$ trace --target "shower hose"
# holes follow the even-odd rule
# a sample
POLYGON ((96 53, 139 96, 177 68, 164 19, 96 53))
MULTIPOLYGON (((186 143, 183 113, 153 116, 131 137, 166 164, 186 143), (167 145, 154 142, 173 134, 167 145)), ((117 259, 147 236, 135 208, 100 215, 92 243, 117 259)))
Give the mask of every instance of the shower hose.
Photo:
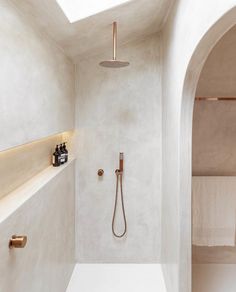
POLYGON ((112 231, 114 236, 118 238, 121 238, 126 234, 127 230, 127 222, 126 218, 124 202, 123 193, 123 184, 122 180, 123 178, 123 174, 121 171, 117 170, 116 170, 116 192, 114 209, 112 223, 112 231), (115 220, 116 216, 118 199, 119 189, 119 183, 120 181, 120 185, 121 201, 122 209, 124 224, 124 229, 123 233, 119 234, 116 233, 115 228, 115 220))

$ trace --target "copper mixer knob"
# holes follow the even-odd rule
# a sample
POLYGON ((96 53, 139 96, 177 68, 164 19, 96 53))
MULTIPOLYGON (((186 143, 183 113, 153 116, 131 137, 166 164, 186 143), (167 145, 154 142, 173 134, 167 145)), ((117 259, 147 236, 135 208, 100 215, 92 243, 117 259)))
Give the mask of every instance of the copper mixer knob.
POLYGON ((103 169, 99 169, 97 173, 99 177, 100 175, 100 177, 103 176, 104 172, 104 170, 103 169))

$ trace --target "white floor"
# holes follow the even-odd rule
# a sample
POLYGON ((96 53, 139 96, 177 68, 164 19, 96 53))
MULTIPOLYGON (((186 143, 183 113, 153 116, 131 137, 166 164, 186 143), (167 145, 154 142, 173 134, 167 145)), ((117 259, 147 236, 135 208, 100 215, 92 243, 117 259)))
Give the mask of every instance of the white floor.
POLYGON ((193 264, 193 292, 236 292, 236 264, 193 264))
POLYGON ((75 268, 69 285, 67 291, 68 292, 128 292, 132 291, 137 292, 166 292, 164 281, 161 268, 161 265, 157 264, 78 264, 75 268))

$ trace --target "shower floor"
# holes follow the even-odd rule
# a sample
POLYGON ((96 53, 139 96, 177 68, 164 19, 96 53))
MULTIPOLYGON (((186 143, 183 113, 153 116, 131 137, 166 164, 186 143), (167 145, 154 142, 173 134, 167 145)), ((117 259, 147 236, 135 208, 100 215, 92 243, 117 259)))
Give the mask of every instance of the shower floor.
POLYGON ((161 265, 157 264, 77 264, 72 275, 71 280, 68 287, 66 292, 128 292, 132 291, 139 292, 166 292, 164 281, 161 268, 161 265))

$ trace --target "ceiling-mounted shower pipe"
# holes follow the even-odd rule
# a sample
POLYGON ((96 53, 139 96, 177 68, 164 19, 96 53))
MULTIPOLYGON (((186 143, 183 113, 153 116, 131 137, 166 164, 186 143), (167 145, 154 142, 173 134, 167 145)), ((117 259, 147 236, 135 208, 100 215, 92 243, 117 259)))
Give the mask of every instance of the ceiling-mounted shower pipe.
POLYGON ((116 60, 117 50, 117 22, 113 22, 113 60, 116 60))
POLYGON ((106 60, 99 63, 99 65, 108 68, 120 68, 128 66, 130 63, 126 61, 117 60, 117 22, 113 22, 113 56, 112 60, 106 60))

